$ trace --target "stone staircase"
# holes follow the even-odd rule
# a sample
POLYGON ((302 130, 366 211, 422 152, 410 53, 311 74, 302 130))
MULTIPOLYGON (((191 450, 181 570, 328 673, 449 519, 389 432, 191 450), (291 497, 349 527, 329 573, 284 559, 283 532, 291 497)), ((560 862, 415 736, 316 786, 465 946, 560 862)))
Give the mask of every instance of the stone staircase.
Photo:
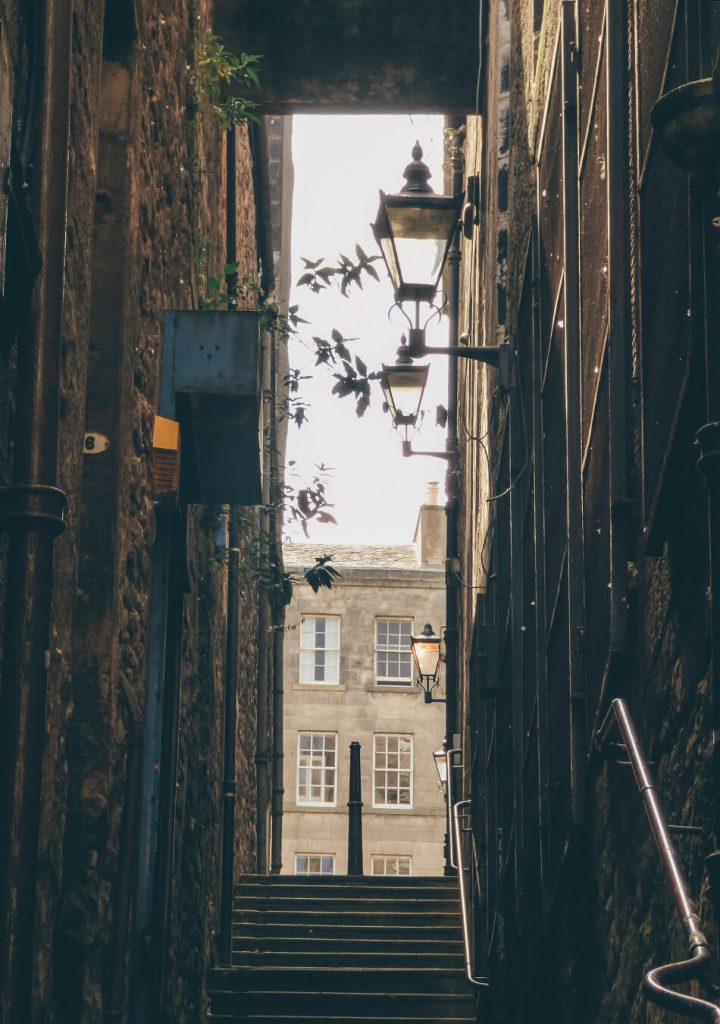
POLYGON ((456 879, 423 877, 245 876, 236 890, 233 915, 233 952, 231 968, 215 968, 210 974, 211 1011, 208 1021, 229 1024, 359 1024, 363 1022, 402 1024, 468 1024, 475 1021, 474 994, 465 979, 458 888, 456 879))

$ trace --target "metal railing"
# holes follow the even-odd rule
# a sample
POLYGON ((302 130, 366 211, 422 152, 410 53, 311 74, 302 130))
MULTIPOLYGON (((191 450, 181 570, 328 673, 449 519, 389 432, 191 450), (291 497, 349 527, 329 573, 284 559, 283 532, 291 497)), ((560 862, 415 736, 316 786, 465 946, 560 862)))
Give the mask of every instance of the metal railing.
POLYGON ((454 845, 457 861, 461 908, 462 926, 465 964, 467 980, 474 986, 478 988, 489 988, 489 982, 487 978, 476 977, 474 968, 470 898, 468 880, 469 868, 465 867, 462 818, 468 816, 464 809, 471 805, 471 800, 462 800, 452 804, 452 812, 454 839, 454 845))
POLYGON ((598 745, 603 746, 613 725, 613 715, 618 726, 665 870, 669 879, 677 909, 688 933, 689 957, 682 961, 669 963, 651 969, 645 976, 643 983, 648 999, 662 1008, 697 1019, 720 1023, 720 1007, 713 1002, 670 989, 668 985, 691 980, 703 981, 703 976, 710 965, 711 953, 706 939, 700 928, 700 922, 687 888, 657 791, 625 701, 621 699, 614 699, 598 734, 598 745))
POLYGON ((448 844, 448 857, 450 866, 457 869, 458 867, 455 851, 453 820, 454 794, 454 769, 461 766, 453 764, 453 758, 455 754, 461 753, 460 748, 452 747, 445 752, 447 784, 446 782, 446 809, 448 844))

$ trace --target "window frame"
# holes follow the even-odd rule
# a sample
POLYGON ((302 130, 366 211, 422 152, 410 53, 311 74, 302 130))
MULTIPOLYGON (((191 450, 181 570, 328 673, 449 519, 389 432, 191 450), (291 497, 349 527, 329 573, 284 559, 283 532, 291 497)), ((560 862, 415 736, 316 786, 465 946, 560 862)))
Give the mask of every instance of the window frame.
MULTIPOLYGON (((374 733, 373 738, 372 783, 372 809, 399 811, 413 810, 414 788, 413 784, 414 762, 414 735, 406 733, 374 733), (399 762, 397 768, 379 767, 377 762, 378 750, 377 740, 382 739, 408 739, 410 746, 410 762, 409 769, 401 768, 399 762), (408 771, 409 777, 409 803, 400 803, 377 802, 376 795, 378 774, 383 773, 385 777, 385 782, 383 789, 386 795, 390 787, 387 784, 387 772, 397 773, 398 778, 397 789, 401 789, 399 778, 400 773, 408 771)), ((386 756, 390 753, 387 748, 384 752, 386 756)), ((398 759, 401 754, 398 748, 398 759)))
POLYGON ((336 872, 336 857, 335 853, 294 853, 294 872, 295 876, 302 877, 335 876, 336 872), (323 858, 327 858, 331 861, 332 871, 298 871, 298 859, 305 858, 308 862, 314 858, 318 858, 321 862, 323 858))
MULTIPOLYGON (((328 808, 337 807, 338 781, 338 732, 298 730, 298 734, 296 758, 296 805, 303 808, 308 807, 328 808), (312 737, 322 736, 324 740, 328 737, 332 737, 334 741, 334 765, 328 767, 324 762, 319 768, 323 773, 322 789, 324 794, 327 787, 326 779, 331 767, 333 776, 333 801, 315 801, 311 799, 305 800, 301 798, 301 772, 303 768, 312 772, 314 767, 311 763, 306 765, 301 765, 301 743, 304 736, 310 737, 310 755, 313 754, 312 737)), ((328 749, 324 742, 322 750, 324 756, 328 749)), ((310 792, 312 791, 312 783, 311 778, 308 784, 310 792)))
POLYGON ((399 878, 412 877, 412 856, 405 854, 371 854, 371 875, 378 877, 386 877, 399 878), (375 860, 383 861, 386 868, 388 860, 393 860, 397 862, 398 866, 400 861, 407 861, 408 867, 408 872, 403 872, 397 871, 393 874, 386 871, 380 872, 375 872, 375 860))
POLYGON ((319 614, 314 613, 301 615, 298 660, 298 684, 302 686, 340 686, 341 620, 341 616, 330 614, 319 614), (303 655, 309 652, 337 653, 336 679, 332 680, 314 678, 310 679, 303 678, 303 655), (332 620, 337 622, 337 648, 323 647, 307 647, 303 645, 303 632, 305 623, 318 621, 316 620, 332 620))
POLYGON ((382 653, 389 654, 397 652, 404 653, 400 647, 394 649, 387 646, 381 649, 378 642, 378 629, 380 622, 405 622, 409 624, 409 640, 414 632, 414 619, 409 616, 377 615, 374 620, 374 636, 373 663, 374 685, 384 689, 392 687, 396 687, 406 690, 412 690, 414 685, 414 678, 412 656, 410 646, 408 642, 407 654, 409 661, 409 677, 396 677, 380 676, 378 669, 378 655, 382 653))

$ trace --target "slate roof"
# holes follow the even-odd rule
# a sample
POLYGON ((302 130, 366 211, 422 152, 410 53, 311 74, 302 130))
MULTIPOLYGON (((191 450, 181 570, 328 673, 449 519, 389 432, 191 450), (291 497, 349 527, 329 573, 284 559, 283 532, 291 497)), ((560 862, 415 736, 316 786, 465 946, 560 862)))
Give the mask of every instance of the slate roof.
POLYGON ((332 555, 332 565, 338 568, 401 569, 419 569, 415 546, 411 545, 382 546, 374 545, 341 545, 328 543, 320 545, 313 543, 284 543, 283 548, 283 559, 285 566, 309 567, 314 565, 316 557, 332 555))

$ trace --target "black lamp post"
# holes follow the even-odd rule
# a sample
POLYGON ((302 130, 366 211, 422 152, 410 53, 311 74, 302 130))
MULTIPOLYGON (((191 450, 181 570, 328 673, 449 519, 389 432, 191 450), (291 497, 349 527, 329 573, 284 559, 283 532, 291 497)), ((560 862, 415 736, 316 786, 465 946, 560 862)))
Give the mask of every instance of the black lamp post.
POLYGON ((441 637, 434 633, 432 626, 428 622, 420 635, 411 637, 410 643, 417 674, 417 685, 423 690, 425 703, 439 702, 444 703, 445 699, 433 697, 433 692, 439 684, 438 672, 440 660, 441 637))
POLYGON ((420 358, 428 354, 440 354, 485 362, 498 368, 502 387, 509 387, 510 348, 508 343, 492 346, 453 345, 449 347, 426 346, 425 326, 420 323, 420 303, 428 303, 433 315, 440 312, 434 303, 449 251, 457 232, 463 195, 451 196, 436 195, 428 182, 432 173, 423 161, 421 147, 417 142, 412 151, 412 161, 404 171, 406 184, 399 193, 390 195, 380 192, 380 202, 373 230, 395 291, 395 301, 403 311, 410 325, 407 354, 411 358, 420 358), (415 303, 414 316, 410 316, 404 308, 404 303, 415 303))

